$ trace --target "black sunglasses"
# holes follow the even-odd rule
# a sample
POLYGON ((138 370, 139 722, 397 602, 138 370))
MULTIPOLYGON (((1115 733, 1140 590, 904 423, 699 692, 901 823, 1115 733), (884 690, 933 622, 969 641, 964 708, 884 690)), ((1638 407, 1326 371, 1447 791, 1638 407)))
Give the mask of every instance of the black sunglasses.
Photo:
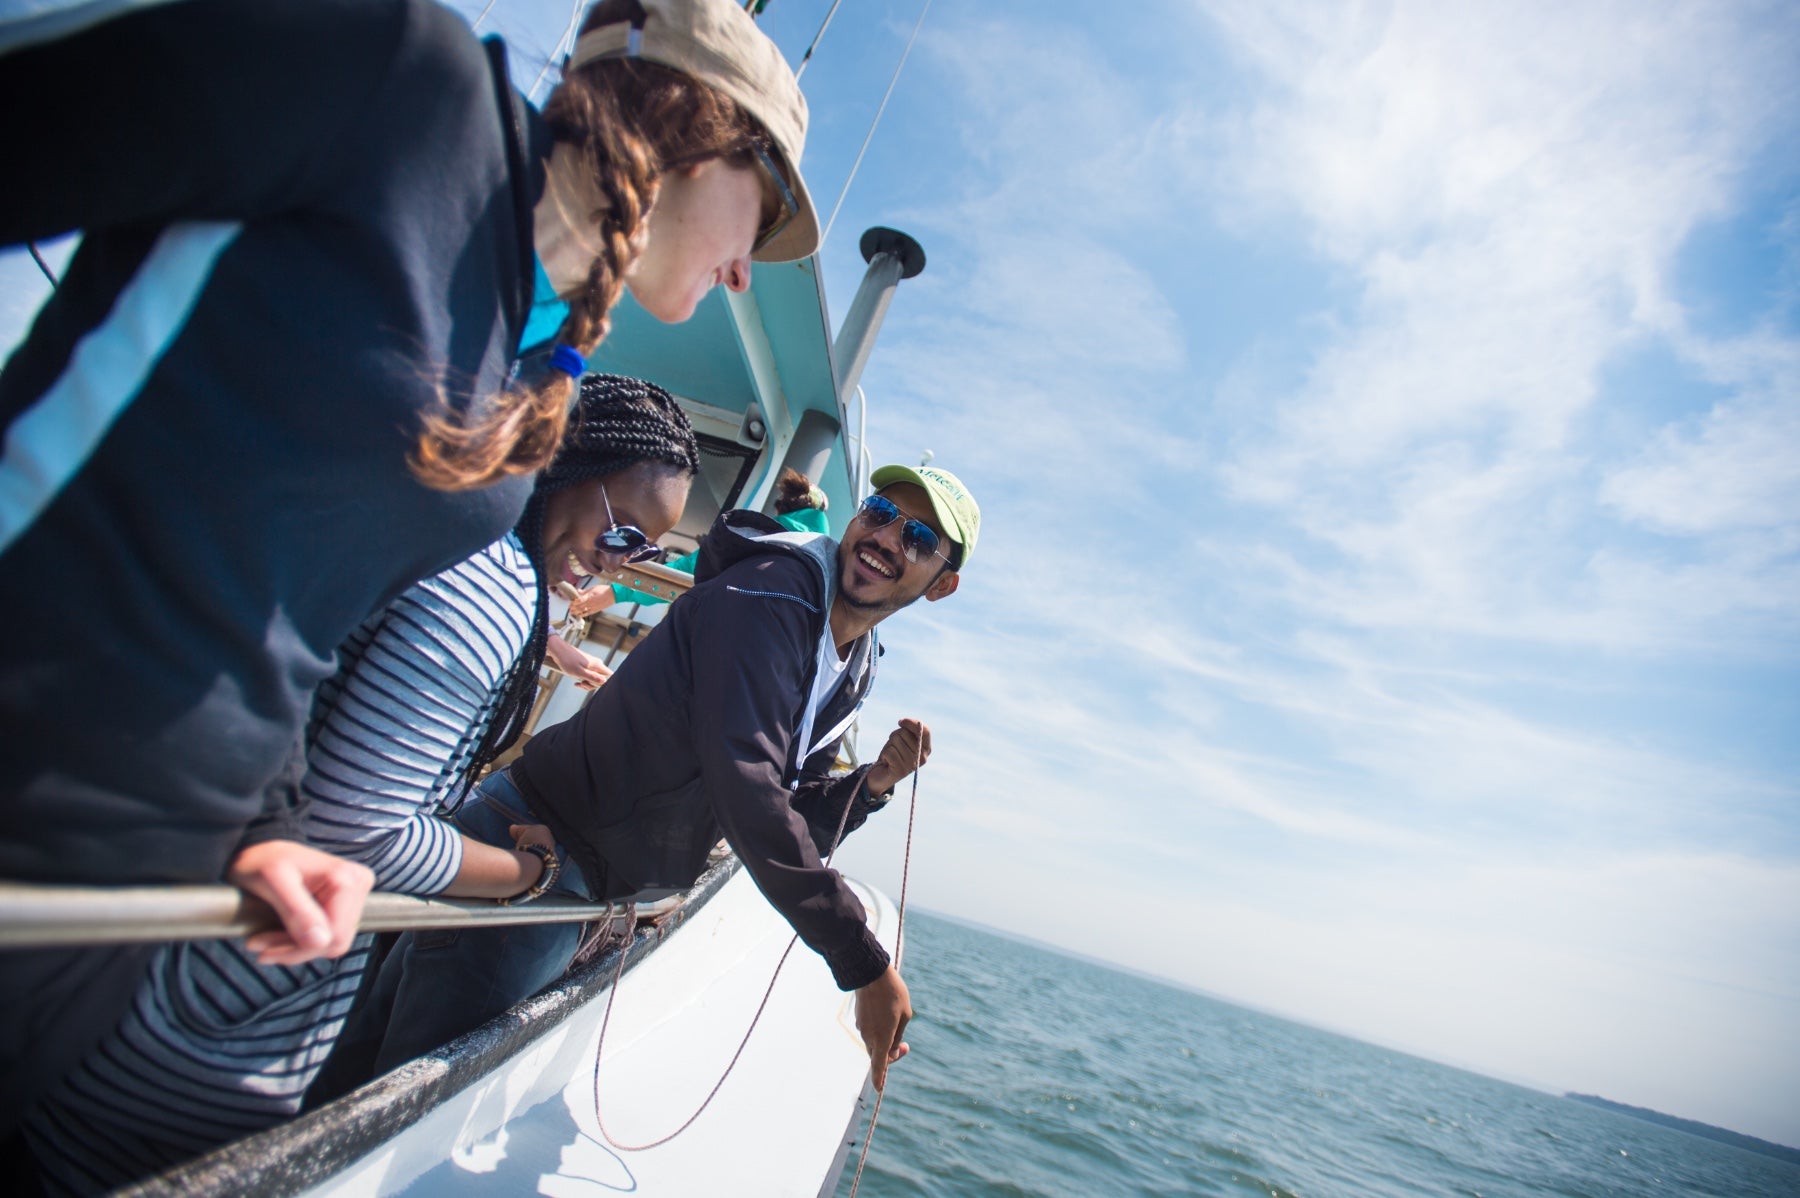
MULTIPOLYGON (((901 534, 902 549, 908 562, 916 564, 928 556, 939 556, 954 569, 954 564, 948 556, 940 551, 940 535, 918 519, 907 517, 902 525, 901 534)), ((899 508, 883 496, 876 494, 863 499, 858 512, 867 528, 876 529, 887 526, 904 515, 899 508)))
POLYGON ((610 507, 610 503, 603 484, 600 488, 610 528, 598 534, 594 542, 596 551, 623 558, 623 565, 644 561, 661 553, 660 547, 639 528, 633 525, 621 525, 616 522, 610 507))

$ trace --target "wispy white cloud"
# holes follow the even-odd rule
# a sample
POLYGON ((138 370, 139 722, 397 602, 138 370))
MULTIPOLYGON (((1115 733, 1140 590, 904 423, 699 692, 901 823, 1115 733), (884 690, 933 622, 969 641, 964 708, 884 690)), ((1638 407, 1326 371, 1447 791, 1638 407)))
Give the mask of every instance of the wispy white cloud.
MULTIPOLYGON (((1763 338, 1760 374, 1740 371, 1716 409, 1681 418, 1622 462, 1595 459, 1578 423, 1597 406, 1631 400, 1604 391, 1606 364, 1647 337, 1669 337, 1676 353, 1704 370, 1722 348, 1688 331, 1671 278, 1679 250, 1697 226, 1728 211, 1756 154, 1796 140, 1795 24, 1750 6, 1483 7, 1406 4, 1349 7, 1217 4, 1206 7, 1272 85, 1241 113, 1229 149, 1235 169, 1208 174, 1223 205, 1300 216, 1320 251, 1353 271, 1361 293, 1297 390, 1269 396, 1272 418, 1244 430, 1221 476, 1233 495, 1285 511, 1302 530, 1343 554, 1343 577, 1310 577, 1351 620, 1442 624, 1560 640, 1576 629, 1602 643, 1693 642, 1725 612, 1663 601, 1672 591, 1612 585, 1660 567, 1654 552, 1595 542, 1594 522, 1609 515, 1691 535, 1756 512, 1764 527, 1792 528, 1796 438, 1792 336, 1763 338), (1579 536, 1589 537, 1590 564, 1559 558, 1579 536), (1547 521, 1565 537, 1519 538, 1547 521)), ((1760 571, 1746 576, 1744 556, 1721 551, 1685 568, 1716 570, 1720 595, 1742 598, 1738 613, 1759 617, 1791 593, 1791 537, 1766 542, 1760 571)))
POLYGON ((1696 345, 1695 356, 1707 356, 1710 375, 1733 394, 1701 414, 1664 427, 1637 454, 1609 470, 1602 483, 1599 497, 1623 518, 1661 533, 1685 538, 1746 531, 1778 534, 1761 540, 1771 557, 1793 557, 1800 537, 1800 392, 1800 339, 1757 338, 1745 346, 1696 345))

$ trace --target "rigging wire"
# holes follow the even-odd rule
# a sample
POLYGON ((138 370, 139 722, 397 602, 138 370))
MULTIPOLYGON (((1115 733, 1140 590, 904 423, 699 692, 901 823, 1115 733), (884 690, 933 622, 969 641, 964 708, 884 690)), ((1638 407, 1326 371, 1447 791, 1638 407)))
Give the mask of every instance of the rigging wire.
POLYGON ((832 226, 854 179, 903 69, 925 18, 931 6, 932 0, 926 1, 889 84, 887 90, 873 119, 842 189, 821 236, 821 247, 828 238, 832 226))
POLYGON ((52 286, 53 290, 59 287, 59 280, 36 246, 35 242, 27 242, 27 247, 31 257, 52 286))
POLYGON ((498 1, 499 0, 487 0, 489 1, 472 23, 470 29, 472 33, 478 32, 480 28, 498 1))
POLYGON ((571 9, 570 18, 567 26, 527 92, 527 97, 534 105, 538 103, 537 91, 552 67, 565 59, 572 48, 583 12, 589 0, 574 0, 571 9))
POLYGON ((831 6, 814 36, 801 58, 794 71, 796 82, 802 76, 816 48, 843 0, 833 0, 831 6))
POLYGON ((858 424, 856 436, 858 451, 856 468, 853 472, 853 497, 859 504, 866 495, 872 471, 872 457, 866 441, 866 430, 868 402, 860 383, 855 390, 859 406, 858 424))

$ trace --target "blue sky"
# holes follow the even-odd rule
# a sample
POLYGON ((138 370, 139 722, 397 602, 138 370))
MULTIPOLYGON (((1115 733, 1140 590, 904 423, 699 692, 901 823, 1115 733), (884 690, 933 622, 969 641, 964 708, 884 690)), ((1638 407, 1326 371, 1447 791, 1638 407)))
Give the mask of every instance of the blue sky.
MULTIPOLYGON (((1035 4, 937 0, 823 256, 839 312, 859 277, 854 235, 875 222, 908 229, 932 261, 898 296, 866 382, 877 456, 907 459, 930 447, 985 503, 985 540, 955 599, 896 619, 871 723, 916 711, 938 728, 940 749, 922 780, 913 901, 1174 978, 1217 994, 1551 1090, 1584 1089, 1800 1144, 1800 309, 1800 14, 1783 5, 1035 4)), ((804 81, 816 113, 807 176, 829 207, 921 5, 911 1, 842 8, 804 81)), ((895 886, 903 822, 895 811, 845 850, 846 867, 895 886)), ((765 25, 796 56, 828 3, 776 3, 765 25)))
MULTIPOLYGON (((899 292, 865 381, 876 458, 914 460, 926 448, 974 489, 987 518, 979 551, 954 599, 896 617, 869 726, 918 713, 937 729, 938 752, 922 779, 911 900, 1372 1040, 1551 1090, 1580 1089, 1800 1145, 1800 94, 1800 13, 1786 3, 1370 4, 1150 0, 1129 5, 936 0, 822 258, 836 315, 846 311, 862 268, 855 237, 878 222, 918 236, 931 265, 899 292)), ((803 82, 814 109, 806 176, 829 213, 920 8, 920 0, 864 0, 840 10, 803 82)), ((894 808, 845 847, 846 869, 897 889, 905 812, 894 808)), ((774 0, 764 27, 797 60, 830 0, 774 0)), ((27 262, 0 261, 0 314, 8 341, 33 300, 27 262)), ((567 5, 503 2, 507 24, 553 44, 567 5)))

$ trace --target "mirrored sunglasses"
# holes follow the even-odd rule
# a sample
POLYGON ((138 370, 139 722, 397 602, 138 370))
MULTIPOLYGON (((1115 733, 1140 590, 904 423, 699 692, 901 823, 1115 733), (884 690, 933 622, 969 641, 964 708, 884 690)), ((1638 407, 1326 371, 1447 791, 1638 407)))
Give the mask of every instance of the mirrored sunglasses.
POLYGON ((605 507, 609 528, 601 532, 595 539, 594 545, 597 552, 623 558, 623 564, 641 562, 658 555, 662 552, 661 548, 638 527, 628 524, 619 524, 613 515, 604 485, 600 489, 605 507))
MULTIPOLYGON (((949 564, 953 564, 948 556, 940 551, 941 539, 935 531, 919 520, 907 516, 901 528, 901 540, 903 552, 909 563, 915 564, 931 556, 941 557, 949 564)), ((897 506, 877 493, 864 499, 858 510, 866 528, 877 529, 892 523, 904 515, 897 506)))
POLYGON ((595 540, 596 551, 623 557, 626 564, 641 562, 661 554, 661 548, 639 529, 631 525, 621 525, 601 533, 595 540))

